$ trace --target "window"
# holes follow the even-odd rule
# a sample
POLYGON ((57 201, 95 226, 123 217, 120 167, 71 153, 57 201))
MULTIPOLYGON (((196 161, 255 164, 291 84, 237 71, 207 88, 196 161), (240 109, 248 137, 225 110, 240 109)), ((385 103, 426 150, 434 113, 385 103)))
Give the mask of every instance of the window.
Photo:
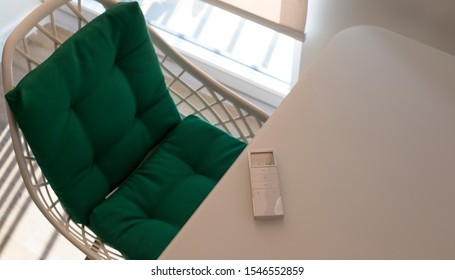
POLYGON ((288 92, 296 79, 298 68, 295 62, 300 60, 300 48, 301 42, 280 33, 198 0, 138 0, 148 22, 172 45, 193 60, 197 65, 228 86, 235 90, 272 107, 277 106, 288 92))

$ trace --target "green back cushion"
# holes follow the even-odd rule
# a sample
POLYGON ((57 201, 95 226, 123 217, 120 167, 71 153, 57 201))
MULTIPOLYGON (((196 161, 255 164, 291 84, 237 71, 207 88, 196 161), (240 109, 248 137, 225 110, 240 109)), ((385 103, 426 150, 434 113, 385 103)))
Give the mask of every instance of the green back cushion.
POLYGON ((145 162, 106 200, 95 209, 91 217, 90 228, 104 241, 121 251, 129 259, 153 259, 157 258, 235 160, 244 148, 245 144, 211 125, 193 116, 184 119, 165 139, 145 162))
POLYGON ((180 121, 179 115, 166 87, 145 23, 142 13, 137 3, 118 4, 95 19, 69 39, 47 60, 25 77, 16 88, 7 94, 6 99, 36 158, 45 175, 73 220, 88 225, 90 212, 102 202, 109 193, 123 182, 131 172, 135 170, 149 150, 162 140, 180 121))

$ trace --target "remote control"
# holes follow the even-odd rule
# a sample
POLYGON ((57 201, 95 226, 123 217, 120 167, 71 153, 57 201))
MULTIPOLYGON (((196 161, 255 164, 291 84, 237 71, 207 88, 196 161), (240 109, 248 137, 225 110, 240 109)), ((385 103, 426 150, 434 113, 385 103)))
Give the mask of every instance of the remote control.
POLYGON ((272 150, 250 150, 248 153, 251 187, 252 195, 253 213, 255 218, 271 218, 282 217, 284 214, 279 184, 277 165, 276 159, 272 150))

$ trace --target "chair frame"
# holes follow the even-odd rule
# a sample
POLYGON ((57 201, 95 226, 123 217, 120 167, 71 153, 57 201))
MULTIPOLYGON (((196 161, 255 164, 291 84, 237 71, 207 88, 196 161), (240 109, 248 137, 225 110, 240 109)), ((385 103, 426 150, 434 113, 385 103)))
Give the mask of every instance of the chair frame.
MULTIPOLYGON (((165 41, 161 37, 152 27, 148 26, 149 32, 156 50, 170 92, 182 116, 194 114, 209 122, 237 138, 247 143, 252 140, 254 136, 269 117, 267 113, 247 101, 231 90, 200 70, 165 41)), ((37 207, 53 226, 67 239, 90 259, 125 259, 118 251, 100 241, 97 237, 88 227, 74 222, 68 216, 40 169, 8 106, 6 108, 11 136, 16 159, 26 188, 37 207)), ((83 13, 82 0, 46 0, 28 15, 9 36, 4 47, 2 61, 2 69, 5 94, 13 89, 18 78, 14 74, 13 66, 17 59, 25 59, 29 72, 42 62, 35 58, 29 49, 27 37, 41 31, 54 45, 54 51, 65 41, 59 35, 57 22, 54 12, 58 11, 63 7, 74 15, 79 29, 89 21, 83 13), (51 26, 50 30, 42 25, 45 21, 51 26)), ((106 8, 110 7, 119 1, 113 0, 97 0, 106 8)))

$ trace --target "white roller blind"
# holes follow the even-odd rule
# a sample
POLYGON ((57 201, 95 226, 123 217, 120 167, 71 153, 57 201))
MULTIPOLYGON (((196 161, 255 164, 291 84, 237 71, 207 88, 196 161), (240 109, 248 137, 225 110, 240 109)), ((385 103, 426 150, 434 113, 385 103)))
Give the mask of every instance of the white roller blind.
POLYGON ((307 12, 307 0, 201 0, 203 1, 236 14, 243 17, 256 22, 273 29, 281 33, 283 33, 303 41, 307 12))

